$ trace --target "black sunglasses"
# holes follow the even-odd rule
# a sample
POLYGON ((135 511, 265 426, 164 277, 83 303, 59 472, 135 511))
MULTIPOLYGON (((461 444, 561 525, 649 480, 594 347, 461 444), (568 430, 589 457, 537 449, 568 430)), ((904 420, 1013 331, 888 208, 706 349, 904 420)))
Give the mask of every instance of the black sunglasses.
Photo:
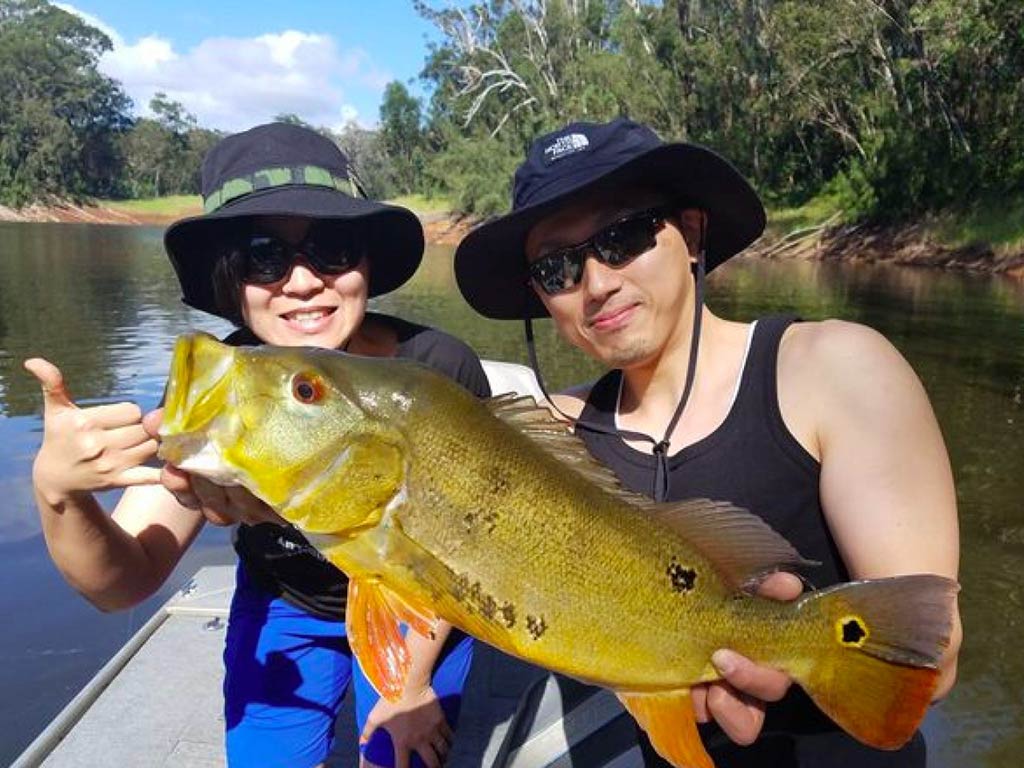
POLYGON ((245 282, 259 284, 270 284, 284 279, 297 258, 302 257, 318 274, 337 275, 355 268, 366 255, 366 238, 364 234, 352 228, 316 222, 310 228, 302 242, 297 244, 290 243, 277 236, 253 230, 242 235, 236 245, 242 257, 241 279, 245 282))
POLYGON ((655 208, 631 214, 608 225, 581 243, 551 251, 528 265, 529 276, 547 295, 554 295, 571 289, 581 281, 587 256, 592 255, 603 264, 613 267, 623 266, 656 245, 656 234, 662 229, 671 212, 665 208, 655 208))

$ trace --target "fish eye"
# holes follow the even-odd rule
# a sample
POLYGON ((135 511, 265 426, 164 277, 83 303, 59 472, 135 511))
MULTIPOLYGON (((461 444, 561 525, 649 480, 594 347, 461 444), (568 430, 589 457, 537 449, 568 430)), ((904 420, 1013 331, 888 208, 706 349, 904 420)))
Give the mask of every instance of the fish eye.
POLYGON ((321 380, 317 376, 308 374, 297 374, 292 381, 292 392, 295 399, 304 404, 312 404, 317 402, 322 399, 324 392, 324 388, 321 380))

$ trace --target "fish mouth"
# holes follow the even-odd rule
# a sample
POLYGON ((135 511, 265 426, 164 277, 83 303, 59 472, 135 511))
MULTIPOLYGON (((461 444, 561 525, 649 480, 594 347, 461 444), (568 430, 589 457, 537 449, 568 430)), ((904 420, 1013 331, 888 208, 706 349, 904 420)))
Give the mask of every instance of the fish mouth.
POLYGON ((231 393, 229 372, 233 363, 235 350, 206 334, 185 334, 176 341, 173 353, 165 400, 163 422, 159 432, 161 443, 158 453, 160 458, 183 469, 215 479, 223 470, 219 452, 211 434, 215 421, 228 404, 231 393))

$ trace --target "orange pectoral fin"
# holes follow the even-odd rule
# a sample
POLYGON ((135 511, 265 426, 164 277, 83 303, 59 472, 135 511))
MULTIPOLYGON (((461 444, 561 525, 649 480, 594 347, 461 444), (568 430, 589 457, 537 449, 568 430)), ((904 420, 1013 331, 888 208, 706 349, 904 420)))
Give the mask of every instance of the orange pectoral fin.
POLYGON ((435 637, 436 630, 439 619, 432 608, 421 602, 401 596, 390 590, 382 588, 383 595, 391 609, 400 621, 406 624, 423 637, 431 639, 435 637))
POLYGON ((655 694, 617 694, 619 699, 647 734, 658 753, 677 768, 714 768, 714 763, 706 751, 698 733, 689 688, 681 691, 655 694))
POLYGON ((353 578, 349 581, 346 615, 346 631, 350 646, 367 678, 381 696, 391 701, 397 700, 402 695, 411 663, 410 653, 400 629, 398 618, 379 584, 370 580, 353 578))

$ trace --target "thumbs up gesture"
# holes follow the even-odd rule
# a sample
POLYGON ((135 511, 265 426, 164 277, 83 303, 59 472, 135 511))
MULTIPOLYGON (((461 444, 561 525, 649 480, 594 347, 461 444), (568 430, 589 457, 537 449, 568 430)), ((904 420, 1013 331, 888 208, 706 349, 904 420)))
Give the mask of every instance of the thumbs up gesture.
POLYGON ((38 491, 55 501, 78 494, 137 485, 156 484, 160 482, 160 470, 141 465, 156 454, 158 444, 143 428, 141 410, 136 404, 128 402, 84 408, 76 406, 69 395, 60 368, 41 358, 25 360, 24 368, 40 382, 44 403, 44 422, 43 441, 34 465, 34 478, 38 491))

